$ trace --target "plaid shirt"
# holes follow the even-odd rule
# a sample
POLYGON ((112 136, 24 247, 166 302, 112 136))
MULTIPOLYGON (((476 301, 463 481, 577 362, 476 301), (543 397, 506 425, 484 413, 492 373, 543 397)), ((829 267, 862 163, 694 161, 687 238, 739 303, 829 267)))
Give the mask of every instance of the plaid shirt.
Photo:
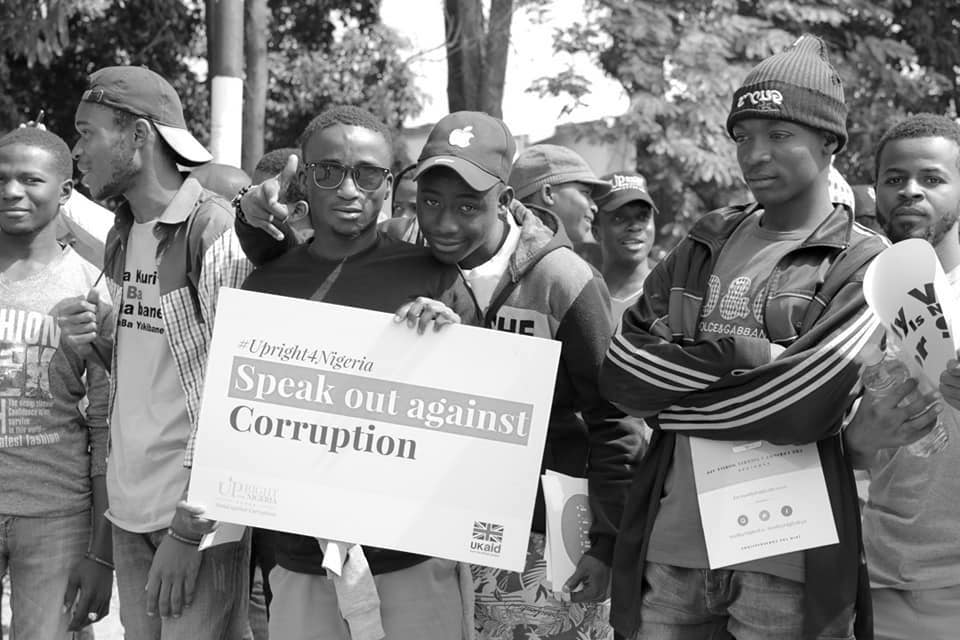
MULTIPOLYGON (((254 267, 246 258, 233 231, 234 217, 228 201, 202 187, 195 179, 188 177, 158 220, 155 232, 159 239, 157 261, 162 313, 165 331, 185 396, 191 431, 185 451, 184 466, 192 466, 202 386, 218 291, 221 286, 239 288, 254 267)), ((134 219, 128 203, 124 203, 116 212, 116 222, 106 241, 104 267, 110 294, 116 304, 123 304, 123 274, 126 262, 126 246, 134 219)), ((116 376, 111 376, 109 416, 113 412, 116 390, 116 376)), ((118 335, 120 313, 115 313, 114 336, 118 335)), ((117 360, 116 349, 113 349, 112 368, 116 372, 117 360)))

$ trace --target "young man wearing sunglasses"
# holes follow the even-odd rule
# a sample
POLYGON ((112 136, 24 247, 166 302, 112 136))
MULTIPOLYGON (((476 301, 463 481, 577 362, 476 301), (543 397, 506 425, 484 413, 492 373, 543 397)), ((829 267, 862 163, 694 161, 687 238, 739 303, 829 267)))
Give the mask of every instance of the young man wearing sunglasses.
MULTIPOLYGON (((439 264, 428 249, 394 240, 377 231, 377 217, 391 184, 392 144, 390 130, 370 113, 353 107, 336 107, 321 114, 310 123, 302 137, 302 165, 293 160, 282 172, 283 193, 293 178, 299 181, 308 204, 313 240, 258 268, 244 283, 245 289, 393 313, 422 331, 433 322, 438 327, 462 317, 464 322, 475 322, 476 308, 456 267, 439 264)), ((277 565, 269 574, 272 596, 269 637, 299 640, 314 638, 345 640, 384 636, 393 640, 449 640, 464 637, 471 621, 465 619, 464 608, 470 597, 468 570, 454 562, 387 549, 363 547, 372 580, 355 582, 350 589, 328 577, 322 565, 324 556, 316 538, 278 532, 273 535, 277 565), (382 626, 380 635, 366 633, 382 626)), ((264 245, 261 231, 244 222, 245 211, 253 211, 254 200, 266 187, 259 184, 248 197, 239 196, 237 231, 245 248, 264 245)), ((276 179, 264 184, 279 187, 276 179)))
MULTIPOLYGON (((558 219, 547 212, 541 219, 515 200, 507 181, 515 152, 514 139, 503 121, 478 112, 458 112, 444 117, 431 131, 417 164, 418 195, 417 214, 437 261, 461 268, 489 328, 561 341, 563 348, 544 456, 545 468, 589 478, 594 521, 591 533, 592 547, 564 586, 573 592, 567 600, 552 595, 545 583, 544 558, 545 507, 541 496, 534 505, 526 571, 522 574, 475 567, 477 637, 491 640, 528 634, 557 639, 556 630, 591 638, 609 637, 605 605, 601 604, 609 582, 609 563, 620 512, 641 437, 619 411, 600 398, 596 386, 596 373, 609 339, 608 295, 598 275, 571 251, 558 219)), ((281 231, 285 242, 275 242, 262 232, 246 227, 244 238, 261 259, 284 250, 294 241, 281 218, 289 219, 290 208, 277 205, 276 196, 284 181, 271 180, 242 201, 252 223, 276 238, 281 231)))

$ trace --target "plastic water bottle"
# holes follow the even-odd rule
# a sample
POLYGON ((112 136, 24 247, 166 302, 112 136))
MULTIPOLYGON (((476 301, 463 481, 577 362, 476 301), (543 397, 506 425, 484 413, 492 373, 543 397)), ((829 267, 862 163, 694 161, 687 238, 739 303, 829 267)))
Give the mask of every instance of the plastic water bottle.
POLYGON ((910 372, 906 365, 895 355, 884 351, 874 344, 867 344, 861 353, 861 357, 865 366, 861 374, 861 380, 865 388, 870 391, 874 396, 883 397, 890 395, 896 386, 910 378, 910 372))
MULTIPOLYGON (((883 397, 891 394, 896 387, 911 377, 908 367, 898 357, 895 350, 882 351, 875 345, 869 345, 862 351, 862 358, 865 366, 860 378, 865 388, 871 391, 874 396, 883 397)), ((932 454, 941 452, 948 445, 949 437, 938 415, 936 425, 923 437, 904 447, 912 455, 919 457, 928 457, 932 454)), ((900 403, 907 404, 914 399, 909 396, 900 403)))

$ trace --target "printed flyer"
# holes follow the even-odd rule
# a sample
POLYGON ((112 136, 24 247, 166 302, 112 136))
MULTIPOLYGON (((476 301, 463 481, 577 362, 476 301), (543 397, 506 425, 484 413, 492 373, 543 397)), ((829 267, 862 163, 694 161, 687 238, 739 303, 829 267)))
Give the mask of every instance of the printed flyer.
POLYGON ((580 559, 590 547, 589 532, 593 519, 589 501, 588 482, 586 478, 574 477, 548 470, 541 478, 545 502, 546 530, 546 564, 547 582, 555 592, 561 592, 565 583, 573 574, 580 559))
POLYGON ((394 320, 392 315, 311 301, 223 288, 218 301, 217 317, 231 320, 214 324, 188 500, 205 507, 209 516, 217 520, 421 554, 518 571, 523 569, 560 348, 555 341, 457 325, 421 335, 394 320))
POLYGON ((778 446, 767 442, 714 441, 693 437, 690 442, 698 500, 710 568, 714 569, 758 559, 838 543, 838 537, 816 444, 778 446))

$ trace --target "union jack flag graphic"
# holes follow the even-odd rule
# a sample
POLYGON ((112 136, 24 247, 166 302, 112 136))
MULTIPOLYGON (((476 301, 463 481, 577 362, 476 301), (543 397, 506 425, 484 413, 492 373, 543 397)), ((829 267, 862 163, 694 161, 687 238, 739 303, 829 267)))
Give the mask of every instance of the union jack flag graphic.
POLYGON ((503 537, 504 527, 501 525, 479 521, 475 521, 473 528, 473 532, 472 539, 483 542, 501 543, 503 537))

